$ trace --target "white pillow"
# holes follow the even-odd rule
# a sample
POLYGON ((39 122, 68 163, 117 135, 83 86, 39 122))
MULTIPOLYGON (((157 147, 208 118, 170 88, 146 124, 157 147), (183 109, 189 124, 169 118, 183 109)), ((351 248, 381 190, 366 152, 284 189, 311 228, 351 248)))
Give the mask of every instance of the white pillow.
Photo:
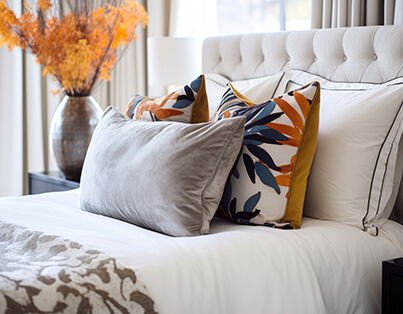
POLYGON ((368 83, 370 82, 362 83, 340 82, 334 82, 326 79, 320 76, 312 74, 311 73, 299 70, 288 70, 284 73, 282 81, 279 84, 278 88, 275 92, 275 95, 279 95, 283 94, 285 90, 290 90, 307 84, 313 80, 319 82, 321 86, 321 89, 325 90, 327 89, 344 91, 345 90, 367 90, 375 88, 381 86, 391 86, 396 85, 403 84, 403 77, 399 77, 389 81, 382 83, 368 83))
POLYGON ((211 73, 205 74, 207 95, 209 104, 210 119, 211 121, 217 108, 220 104, 221 98, 226 90, 228 89, 227 84, 231 83, 234 88, 254 103, 262 103, 272 98, 285 72, 279 72, 272 75, 256 78, 245 80, 232 81, 232 82, 223 76, 215 73, 211 73))
MULTIPOLYGON (((401 172, 401 165, 398 156, 399 144, 403 129, 403 112, 402 108, 403 96, 403 85, 395 85, 396 81, 386 84, 348 83, 336 83, 320 78, 321 86, 321 108, 317 149, 308 182, 304 214, 315 218, 332 220, 356 226, 368 231, 372 234, 377 234, 378 228, 389 216, 392 210, 399 185, 395 182, 400 180, 401 174, 396 177, 396 169, 401 172)), ((288 83, 287 90, 304 84, 306 80, 318 79, 318 77, 305 72, 296 71, 288 83)))
POLYGON ((213 73, 205 74, 205 79, 207 96, 208 100, 209 107, 210 121, 213 119, 216 109, 220 103, 222 95, 223 95, 227 88, 226 85, 230 81, 225 77, 218 74, 213 73))

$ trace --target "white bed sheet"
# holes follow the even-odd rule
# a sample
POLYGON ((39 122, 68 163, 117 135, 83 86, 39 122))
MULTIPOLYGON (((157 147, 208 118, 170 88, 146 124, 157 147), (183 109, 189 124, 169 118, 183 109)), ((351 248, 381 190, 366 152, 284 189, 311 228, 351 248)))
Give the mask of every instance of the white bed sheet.
POLYGON ((403 226, 391 221, 387 222, 378 236, 374 237, 356 228, 338 223, 304 218, 301 230, 281 230, 264 227, 242 226, 221 220, 213 220, 210 235, 186 238, 173 238, 116 220, 81 211, 77 208, 78 190, 22 197, 0 199, 0 220, 17 224, 36 230, 64 237, 98 249, 118 259, 126 265, 133 268, 146 285, 158 308, 161 313, 282 313, 380 313, 381 291, 381 260, 403 256, 403 226))

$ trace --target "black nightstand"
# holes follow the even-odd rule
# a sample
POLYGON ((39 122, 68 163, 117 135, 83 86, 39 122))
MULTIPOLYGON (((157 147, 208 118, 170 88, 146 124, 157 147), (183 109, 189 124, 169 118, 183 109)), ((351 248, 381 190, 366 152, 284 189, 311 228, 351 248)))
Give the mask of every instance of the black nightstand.
POLYGON ((403 257, 395 259, 382 262, 382 314, 402 313, 403 305, 403 257))
POLYGON ((74 189, 80 186, 79 182, 72 181, 62 178, 60 174, 56 171, 52 171, 48 172, 28 172, 28 194, 36 194, 48 192, 63 191, 74 189))

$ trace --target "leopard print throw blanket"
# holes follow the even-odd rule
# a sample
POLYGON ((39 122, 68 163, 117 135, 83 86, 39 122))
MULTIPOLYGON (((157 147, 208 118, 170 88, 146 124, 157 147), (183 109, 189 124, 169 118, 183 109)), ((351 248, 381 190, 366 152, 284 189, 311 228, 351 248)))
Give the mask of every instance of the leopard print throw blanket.
POLYGON ((98 251, 59 237, 29 230, 23 227, 0 221, 0 313, 156 313, 156 307, 144 284, 140 282, 134 271, 125 267, 118 261, 98 251))

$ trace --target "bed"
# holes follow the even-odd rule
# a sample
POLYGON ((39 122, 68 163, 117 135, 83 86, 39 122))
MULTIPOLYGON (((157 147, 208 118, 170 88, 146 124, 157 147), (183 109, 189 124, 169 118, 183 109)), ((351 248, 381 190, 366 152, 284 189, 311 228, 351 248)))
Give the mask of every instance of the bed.
MULTIPOLYGON (((189 237, 172 237, 118 220, 80 210, 78 205, 80 190, 19 197, 2 198, 0 202, 1 242, 0 251, 3 256, 0 263, 0 311, 31 312, 38 306, 44 311, 73 313, 84 309, 91 312, 208 313, 379 313, 381 308, 381 261, 403 256, 402 193, 399 189, 401 170, 397 165, 395 171, 398 175, 391 175, 389 200, 397 204, 386 204, 390 209, 387 215, 377 217, 381 222, 361 228, 332 219, 303 216, 300 229, 286 230, 264 226, 240 225, 217 217, 211 221, 209 234, 189 237), (75 286, 67 285, 79 271, 77 266, 89 262, 75 286), (67 261, 63 253, 71 249, 80 250, 74 261, 67 261), (33 272, 37 273, 39 286, 30 288, 28 279, 33 272), (27 264, 17 269, 18 256, 27 264), (62 267, 70 262, 68 276, 62 267), (28 262, 29 254, 37 257, 33 263, 28 262)), ((371 85, 389 84, 399 87, 403 73, 403 26, 377 26, 373 27, 242 35, 208 38, 203 45, 203 73, 218 85, 217 74, 230 81, 251 80, 265 76, 281 74, 273 92, 281 94, 293 84, 298 86, 305 75, 316 75, 323 87, 333 83, 354 84, 354 89, 364 89, 371 85)), ((307 206, 322 206, 311 199, 305 205, 304 214, 307 206)), ((394 159, 398 163, 400 154, 397 146, 394 159)), ((217 106, 212 104, 215 95, 210 95, 210 106, 217 106)), ((339 90, 348 88, 342 85, 339 90)))

